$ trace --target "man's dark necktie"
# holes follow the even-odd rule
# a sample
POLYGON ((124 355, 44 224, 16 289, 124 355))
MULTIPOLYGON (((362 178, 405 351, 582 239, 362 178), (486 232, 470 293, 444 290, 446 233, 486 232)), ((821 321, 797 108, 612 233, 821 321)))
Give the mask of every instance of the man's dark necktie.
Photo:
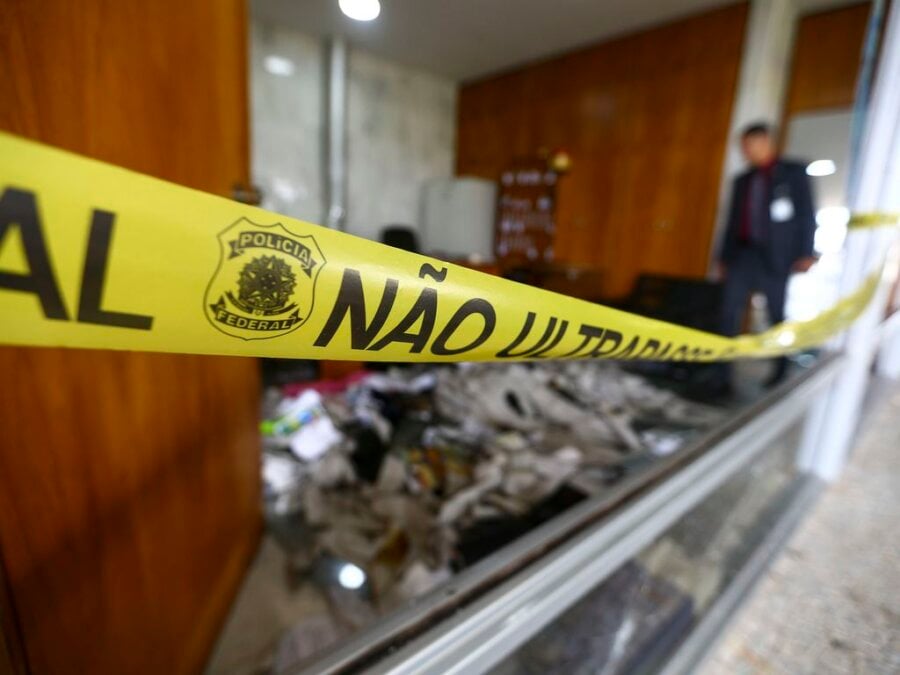
POLYGON ((766 211, 766 177, 763 171, 758 170, 751 173, 748 189, 749 211, 748 233, 750 242, 756 244, 764 242, 767 234, 768 221, 766 211))

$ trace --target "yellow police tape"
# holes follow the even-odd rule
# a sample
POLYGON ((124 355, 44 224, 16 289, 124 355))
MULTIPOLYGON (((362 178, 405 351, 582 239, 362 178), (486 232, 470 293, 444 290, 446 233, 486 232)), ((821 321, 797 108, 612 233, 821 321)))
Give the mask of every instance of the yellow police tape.
POLYGON ((897 225, 900 221, 900 214, 894 213, 874 213, 854 213, 850 218, 848 224, 848 229, 856 229, 897 225))
POLYGON ((875 273, 854 293, 810 321, 781 324, 764 333, 732 339, 650 319, 519 284, 216 197, 8 135, 0 136, 0 343, 165 352, 324 359, 428 361, 606 358, 704 361, 779 354, 812 346, 850 324, 870 301, 880 279, 875 273))

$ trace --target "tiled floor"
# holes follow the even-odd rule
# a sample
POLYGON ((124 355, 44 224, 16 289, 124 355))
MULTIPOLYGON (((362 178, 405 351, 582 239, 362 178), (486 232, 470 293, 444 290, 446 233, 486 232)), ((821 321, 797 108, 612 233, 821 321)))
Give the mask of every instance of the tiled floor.
POLYGON ((795 533, 791 541, 737 615, 716 650, 699 670, 699 675, 783 674, 788 675, 867 674, 900 674, 900 383, 880 383, 870 398, 868 414, 860 430, 852 459, 838 482, 829 488, 795 533))

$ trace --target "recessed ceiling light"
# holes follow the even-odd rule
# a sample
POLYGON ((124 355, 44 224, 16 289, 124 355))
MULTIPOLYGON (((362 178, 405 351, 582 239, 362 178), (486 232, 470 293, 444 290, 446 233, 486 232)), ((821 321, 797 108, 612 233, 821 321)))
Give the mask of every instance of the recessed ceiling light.
POLYGON ((826 176, 834 174, 836 171, 836 166, 833 160, 827 159, 821 159, 811 162, 806 169, 806 173, 811 176, 826 176))
POLYGON ((342 12, 350 18, 360 21, 369 21, 373 20, 379 16, 381 7, 379 0, 339 0, 339 6, 342 12))
POLYGON ((270 55, 265 57, 264 62, 264 67, 266 71, 274 75, 287 77, 293 74, 295 69, 294 64, 290 59, 275 55, 270 55))

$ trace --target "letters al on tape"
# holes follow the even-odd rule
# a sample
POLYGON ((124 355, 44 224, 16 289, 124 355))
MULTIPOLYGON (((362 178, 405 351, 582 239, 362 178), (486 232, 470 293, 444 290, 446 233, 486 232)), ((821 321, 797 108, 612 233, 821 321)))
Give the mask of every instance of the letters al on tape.
POLYGON ((0 342, 7 344, 296 358, 406 361, 499 360, 569 358, 642 358, 668 360, 711 360, 774 355, 814 345, 851 323, 870 300, 879 281, 874 274, 854 293, 811 321, 782 324, 760 335, 725 338, 544 291, 213 196, 5 134, 0 138, 0 342))

